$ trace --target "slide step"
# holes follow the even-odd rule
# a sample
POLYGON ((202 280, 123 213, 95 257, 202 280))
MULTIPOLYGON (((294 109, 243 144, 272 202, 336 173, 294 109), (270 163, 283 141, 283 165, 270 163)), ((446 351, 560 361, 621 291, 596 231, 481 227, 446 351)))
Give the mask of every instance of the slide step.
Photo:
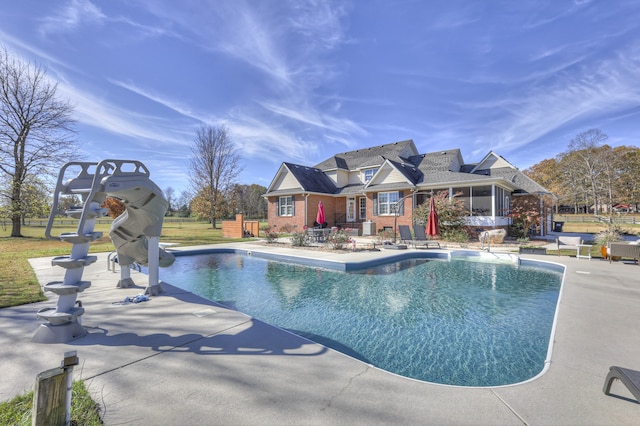
POLYGON ((58 266, 62 267, 66 269, 75 269, 87 266, 96 262, 97 260, 97 256, 86 256, 85 258, 77 259, 73 259, 68 256, 61 256, 53 258, 51 262, 52 266, 58 266))
POLYGON ((37 311, 37 318, 46 320, 53 325, 60 325, 69 323, 73 321, 76 321, 78 316, 81 316, 84 312, 84 308, 80 307, 76 307, 72 308, 70 312, 57 312, 55 307, 47 307, 41 309, 37 311))
POLYGON ((63 241, 72 243, 73 244, 81 244, 94 241, 102 237, 103 233, 101 232, 94 232, 83 235, 80 235, 76 233, 63 233, 59 235, 59 239, 63 241))
POLYGON ((43 287, 45 291, 50 291, 56 294, 61 295, 66 295, 78 293, 83 291, 91 286, 91 281, 80 281, 75 284, 65 284, 61 281, 54 281, 47 284, 43 287))

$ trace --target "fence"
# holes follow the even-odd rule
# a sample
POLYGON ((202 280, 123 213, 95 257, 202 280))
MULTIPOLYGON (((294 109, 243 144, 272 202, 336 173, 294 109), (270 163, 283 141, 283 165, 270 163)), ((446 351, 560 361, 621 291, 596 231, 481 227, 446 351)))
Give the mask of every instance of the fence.
POLYGON ((615 215, 610 217, 608 216, 580 215, 554 215, 554 221, 559 222, 567 222, 590 223, 603 223, 626 224, 640 224, 640 216, 634 215, 615 215))

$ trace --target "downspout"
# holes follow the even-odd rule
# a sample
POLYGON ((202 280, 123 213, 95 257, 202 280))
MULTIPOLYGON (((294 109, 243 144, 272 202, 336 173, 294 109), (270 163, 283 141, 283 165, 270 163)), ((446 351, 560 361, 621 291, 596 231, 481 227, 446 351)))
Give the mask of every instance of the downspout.
POLYGON ((309 194, 303 194, 305 198, 305 211, 304 222, 303 226, 308 228, 308 197, 311 195, 309 194))
POLYGON ((492 199, 491 204, 491 214, 494 228, 497 224, 496 219, 496 193, 495 188, 496 188, 495 184, 491 184, 491 195, 492 199))

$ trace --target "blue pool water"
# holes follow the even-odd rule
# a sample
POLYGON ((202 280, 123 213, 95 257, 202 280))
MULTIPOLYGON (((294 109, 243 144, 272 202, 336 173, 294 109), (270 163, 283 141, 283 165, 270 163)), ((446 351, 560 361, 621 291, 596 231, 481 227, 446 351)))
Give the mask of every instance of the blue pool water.
POLYGON ((449 261, 418 259, 400 261, 353 272, 342 272, 273 261, 239 254, 226 253, 178 257, 174 265, 161 273, 164 281, 320 343, 383 369, 403 376, 436 383, 466 386, 493 386, 511 384, 530 379, 542 371, 547 354, 562 277, 560 272, 533 267, 454 260, 449 261))

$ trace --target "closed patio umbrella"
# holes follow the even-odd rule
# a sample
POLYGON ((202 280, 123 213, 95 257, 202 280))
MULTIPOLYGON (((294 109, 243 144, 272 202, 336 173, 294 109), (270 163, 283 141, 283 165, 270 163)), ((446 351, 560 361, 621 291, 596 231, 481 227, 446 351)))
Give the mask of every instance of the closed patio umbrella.
POLYGON ((429 214, 427 227, 426 231, 427 235, 431 236, 433 237, 439 233, 438 224, 438 216, 435 207, 435 202, 433 196, 430 199, 430 210, 429 214))
POLYGON ((318 210, 317 214, 316 221, 317 226, 320 226, 324 228, 326 225, 325 214, 324 207, 322 201, 319 201, 318 206, 318 210))

